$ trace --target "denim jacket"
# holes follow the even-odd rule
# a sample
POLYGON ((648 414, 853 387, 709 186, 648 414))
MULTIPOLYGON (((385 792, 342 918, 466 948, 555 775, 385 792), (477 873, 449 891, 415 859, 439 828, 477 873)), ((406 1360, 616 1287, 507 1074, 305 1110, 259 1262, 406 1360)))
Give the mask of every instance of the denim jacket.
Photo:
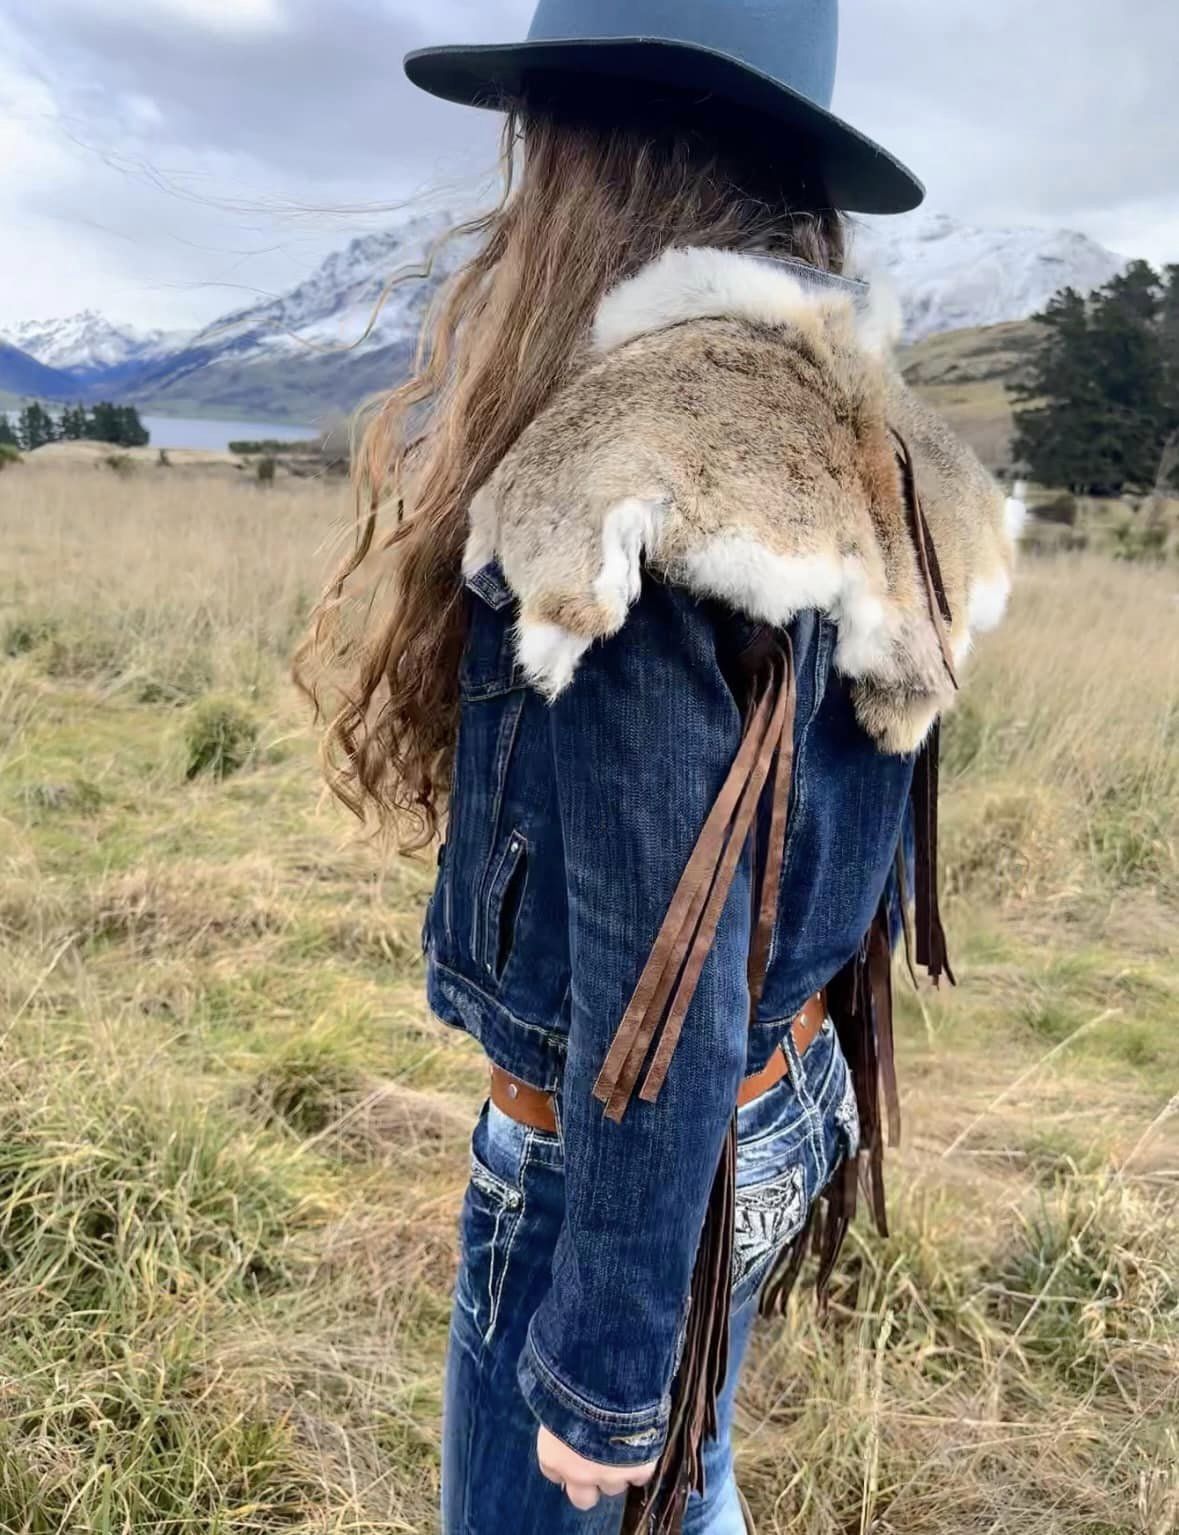
POLYGON ((734 883, 664 1090, 656 1103, 635 1102, 620 1125, 606 1119, 591 1090, 689 855, 736 752, 743 725, 739 657, 756 629, 731 609, 647 574, 622 629, 586 652, 571 683, 551 704, 525 679, 513 640, 518 604, 494 561, 467 578, 468 638, 461 674, 461 719, 447 839, 425 925, 429 1003, 438 1017, 476 1037, 492 1061, 540 1089, 557 1090, 566 1172, 566 1214, 547 1296, 534 1315, 517 1372, 526 1397, 541 1422, 592 1460, 649 1459, 663 1437, 698 1235, 741 1078, 766 1064, 802 1004, 854 956, 889 879, 912 777, 913 756, 881 752, 858 722, 848 684, 833 666, 836 626, 812 609, 789 625, 797 677, 794 776, 778 914, 764 993, 751 1022, 747 976, 753 878, 748 851, 734 883))

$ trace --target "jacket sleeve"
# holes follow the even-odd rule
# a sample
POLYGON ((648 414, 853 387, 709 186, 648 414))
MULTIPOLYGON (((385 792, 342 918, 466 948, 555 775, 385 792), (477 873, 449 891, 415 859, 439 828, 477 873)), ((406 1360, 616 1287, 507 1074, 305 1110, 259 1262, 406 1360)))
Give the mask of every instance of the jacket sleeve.
POLYGON ((654 1458, 662 1447, 695 1256, 716 1168, 745 1065, 748 1028, 749 858, 743 857, 662 1093, 653 1106, 634 1098, 621 1125, 607 1120, 591 1090, 702 826, 738 750, 742 716, 717 659, 717 631, 709 610, 681 592, 649 580, 621 632, 584 656, 574 680, 549 711, 567 878, 572 976, 572 1023, 561 1100, 566 1176, 566 1214, 553 1265, 551 1289, 533 1317, 517 1373, 533 1413, 561 1440, 594 1462, 637 1465, 654 1458))

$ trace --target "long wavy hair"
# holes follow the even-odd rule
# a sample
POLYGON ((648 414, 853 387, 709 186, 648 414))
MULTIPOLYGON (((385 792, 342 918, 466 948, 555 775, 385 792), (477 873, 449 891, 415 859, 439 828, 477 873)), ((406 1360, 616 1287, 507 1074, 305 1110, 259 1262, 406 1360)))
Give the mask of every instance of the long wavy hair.
POLYGON ((696 245, 796 256, 826 271, 843 269, 843 226, 838 213, 798 206, 799 167, 767 145, 685 128, 653 118, 609 122, 548 110, 508 115, 503 144, 503 195, 496 209, 456 230, 475 251, 442 289, 423 327, 412 376, 368 408, 354 457, 358 512, 353 546, 316 609, 295 663, 296 679, 313 701, 323 728, 322 758, 329 788, 363 821, 372 817, 408 851, 436 836, 445 812, 458 729, 458 674, 466 629, 461 567, 469 502, 569 374, 603 294, 670 247, 696 245))

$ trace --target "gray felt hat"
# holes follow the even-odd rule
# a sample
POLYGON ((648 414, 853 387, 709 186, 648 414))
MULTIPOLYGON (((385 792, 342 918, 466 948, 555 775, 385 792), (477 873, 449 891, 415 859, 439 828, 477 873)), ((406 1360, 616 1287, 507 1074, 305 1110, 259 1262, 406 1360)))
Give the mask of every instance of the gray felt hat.
POLYGON ((913 209, 924 199, 924 186, 901 162, 831 112, 838 43, 838 0, 540 0, 527 40, 521 43, 437 47, 409 53, 404 64, 411 81, 431 94, 458 103, 498 109, 515 102, 560 102, 571 91, 591 90, 605 111, 612 101, 672 100, 687 117, 707 110, 713 123, 727 111, 769 135, 775 124, 789 131, 788 150, 806 162, 808 182, 817 182, 830 206, 848 212, 897 213, 913 209))

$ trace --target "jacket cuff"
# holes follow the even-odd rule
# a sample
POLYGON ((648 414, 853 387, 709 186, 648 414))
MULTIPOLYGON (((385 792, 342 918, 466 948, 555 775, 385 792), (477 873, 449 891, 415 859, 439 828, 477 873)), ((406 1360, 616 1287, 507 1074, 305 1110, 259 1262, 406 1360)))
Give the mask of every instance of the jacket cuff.
POLYGON ((530 1328, 517 1368, 518 1383, 529 1407, 540 1423, 577 1454, 598 1464, 616 1467, 642 1466, 658 1457, 666 1440, 670 1407, 669 1398, 649 1407, 625 1412, 614 1411, 586 1398, 561 1378, 537 1348, 530 1328))

